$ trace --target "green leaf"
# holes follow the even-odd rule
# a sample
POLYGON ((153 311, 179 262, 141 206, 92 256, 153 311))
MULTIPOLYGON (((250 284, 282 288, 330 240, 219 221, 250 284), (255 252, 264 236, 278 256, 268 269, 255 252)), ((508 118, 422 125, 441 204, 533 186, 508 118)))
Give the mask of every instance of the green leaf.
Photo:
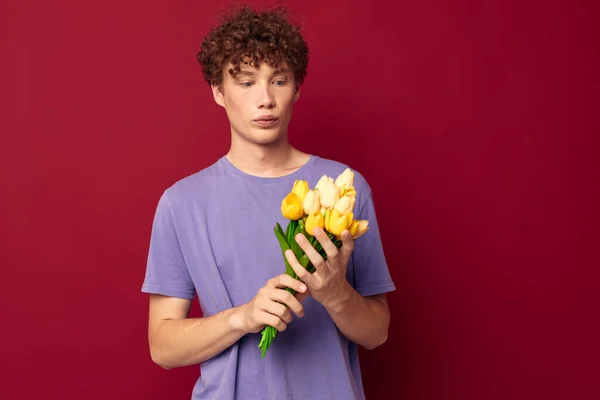
POLYGON ((285 251, 289 250, 289 246, 285 239, 277 229, 274 229, 274 232, 279 242, 281 248, 285 266, 286 270, 286 274, 287 274, 297 280, 297 276, 288 261, 286 256, 285 255, 285 251))
POLYGON ((286 238, 286 236, 280 224, 277 221, 276 226, 276 228, 279 233, 280 233, 282 237, 286 238))
POLYGON ((304 254, 304 252, 297 242, 295 238, 300 233, 304 234, 304 233, 300 226, 297 226, 293 234, 292 239, 289 243, 290 243, 290 248, 294 253, 298 259, 304 254))
POLYGON ((286 238, 287 238, 287 242, 291 245, 293 238, 294 233, 298 224, 298 221, 296 220, 290 220, 287 227, 286 238))
POLYGON ((289 245, 284 236, 282 230, 278 230, 276 227, 274 230, 274 232, 279 243, 281 248, 282 252, 284 252, 289 249, 289 245))

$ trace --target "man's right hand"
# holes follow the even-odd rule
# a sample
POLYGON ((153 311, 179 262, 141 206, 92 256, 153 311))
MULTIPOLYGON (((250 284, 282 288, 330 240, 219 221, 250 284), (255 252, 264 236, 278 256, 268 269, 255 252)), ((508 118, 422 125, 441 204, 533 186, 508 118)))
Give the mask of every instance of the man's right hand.
POLYGON ((240 317, 243 330, 252 333, 260 332, 266 324, 275 328, 279 331, 284 331, 292 320, 290 310, 299 317, 303 317, 304 313, 304 309, 297 297, 285 290, 286 287, 294 290, 299 294, 304 294, 307 290, 306 286, 300 281, 291 277, 286 274, 281 274, 271 279, 262 287, 251 301, 240 308, 240 317))

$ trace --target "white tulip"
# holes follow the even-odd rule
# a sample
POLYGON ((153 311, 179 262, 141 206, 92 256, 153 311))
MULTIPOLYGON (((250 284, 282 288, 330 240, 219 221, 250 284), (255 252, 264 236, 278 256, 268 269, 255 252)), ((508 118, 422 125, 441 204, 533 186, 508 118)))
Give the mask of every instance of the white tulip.
POLYGON ((319 191, 320 204, 322 209, 333 207, 340 197, 339 188, 335 183, 333 179, 324 175, 323 175, 317 184, 315 188, 319 191))
POLYGON ((343 185, 346 189, 352 188, 353 186, 354 177, 354 173, 350 168, 346 168, 343 173, 342 173, 336 178, 335 183, 340 189, 343 185))
POLYGON ((354 205, 356 200, 355 196, 343 196, 335 203, 334 208, 342 215, 344 215, 348 213, 353 212, 354 205))
POLYGON ((303 207, 305 215, 310 215, 318 211, 320 211, 321 207, 320 200, 320 192, 315 189, 308 192, 304 198, 303 203, 303 207))

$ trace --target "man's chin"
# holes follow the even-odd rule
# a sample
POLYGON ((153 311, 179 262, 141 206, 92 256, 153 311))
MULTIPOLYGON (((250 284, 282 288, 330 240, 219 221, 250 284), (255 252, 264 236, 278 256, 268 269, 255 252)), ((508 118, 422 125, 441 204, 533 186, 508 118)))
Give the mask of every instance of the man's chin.
POLYGON ((278 137, 274 137, 276 138, 259 138, 253 141, 255 144, 262 145, 266 146, 273 145, 280 142, 282 138, 278 137))
POLYGON ((278 132, 272 132, 264 131, 261 136, 261 132, 256 133, 254 132, 250 135, 243 135, 242 139, 256 144, 263 145, 269 145, 277 143, 281 141, 284 136, 278 132))

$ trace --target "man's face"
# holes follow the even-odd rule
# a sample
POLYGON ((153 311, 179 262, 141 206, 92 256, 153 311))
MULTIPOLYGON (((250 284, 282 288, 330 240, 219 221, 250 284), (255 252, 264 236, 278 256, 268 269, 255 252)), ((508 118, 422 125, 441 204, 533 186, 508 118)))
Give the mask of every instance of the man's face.
POLYGON ((233 78, 228 71, 232 66, 228 65, 224 68, 222 88, 213 86, 213 94, 216 102, 225 108, 231 126, 232 132, 237 138, 250 143, 267 145, 286 137, 288 125, 292 115, 293 104, 299 97, 299 93, 296 89, 293 73, 284 65, 277 70, 263 62, 258 69, 242 63, 240 72, 233 78))

